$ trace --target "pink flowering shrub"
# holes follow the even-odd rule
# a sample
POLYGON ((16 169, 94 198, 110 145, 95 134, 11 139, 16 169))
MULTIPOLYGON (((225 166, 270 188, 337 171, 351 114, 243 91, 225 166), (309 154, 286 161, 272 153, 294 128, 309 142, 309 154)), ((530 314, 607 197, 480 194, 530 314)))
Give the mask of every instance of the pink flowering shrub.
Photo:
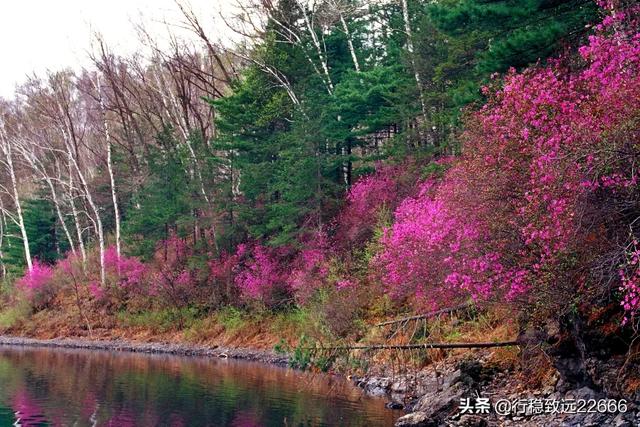
POLYGON ((24 294, 34 308, 41 308, 45 307, 50 303, 54 296, 53 269, 49 266, 40 262, 35 258, 31 270, 26 271, 23 277, 16 282, 16 288, 24 294))
POLYGON ((640 313, 640 248, 638 244, 638 240, 634 238, 626 254, 626 259, 624 264, 620 267, 619 272, 621 283, 619 290, 623 293, 621 304, 625 312, 623 323, 635 320, 638 313, 640 313))
POLYGON ((150 290, 150 295, 158 299, 164 304, 174 307, 184 307, 191 303, 201 302, 202 288, 206 283, 203 271, 193 264, 195 254, 193 249, 187 242, 176 235, 173 235, 159 244, 154 259, 155 263, 150 290))
POLYGON ((108 304, 108 294, 104 287, 100 283, 96 281, 91 281, 88 285, 88 289, 90 294, 95 301, 101 304, 108 304))
MULTIPOLYGON (((544 298, 551 311, 559 304, 568 304, 576 291, 576 283, 588 283, 590 287, 606 286, 607 279, 584 273, 613 257, 609 255, 616 250, 615 239, 639 214, 636 164, 639 160, 640 114, 640 36, 636 20, 627 13, 610 16, 579 52, 583 63, 580 68, 568 68, 563 59, 519 73, 509 71, 502 88, 492 95, 490 87, 483 90, 491 99, 482 109, 469 117, 462 138, 464 153, 439 181, 429 180, 423 183, 417 196, 407 198, 394 212, 395 223, 384 232, 382 252, 374 259, 390 295, 410 299, 421 305, 436 306, 454 299, 493 299, 513 301, 544 298)), ((637 310, 632 276, 623 276, 626 310, 637 310)))
POLYGON ((288 285, 288 275, 282 264, 285 249, 272 249, 259 244, 247 245, 243 244, 238 246, 236 255, 242 260, 239 272, 235 278, 235 283, 244 299, 248 301, 258 302, 270 308, 278 307, 290 299, 290 289, 288 285))
POLYGON ((353 280, 347 279, 341 279, 336 282, 335 286, 337 290, 341 291, 351 289, 356 287, 356 285, 353 280))
POLYGON ((144 292, 143 286, 145 277, 147 273, 147 268, 137 257, 130 257, 117 253, 115 246, 109 246, 105 252, 105 268, 108 274, 114 277, 118 285, 126 290, 139 294, 144 292))
POLYGON ((457 169, 453 169, 446 181, 439 183, 429 180, 423 183, 419 194, 404 201, 395 212, 395 221, 392 227, 386 229, 382 240, 383 250, 374 260, 374 264, 383 268, 383 280, 390 295, 397 299, 410 299, 418 306, 434 308, 442 304, 471 296, 475 299, 488 299, 498 287, 506 288, 506 293, 515 295, 523 291, 521 278, 524 273, 505 267, 500 250, 490 244, 490 229, 479 211, 472 215, 464 209, 460 209, 466 187, 461 181, 454 179, 457 169))
POLYGON ((313 293, 324 285, 329 274, 329 268, 330 244, 326 233, 320 231, 313 234, 304 239, 301 243, 303 248, 291 263, 290 272, 287 279, 288 287, 294 292, 296 299, 299 303, 304 303, 309 300, 313 293))
POLYGON ((219 256, 208 260, 209 276, 208 281, 211 286, 212 300, 210 301, 216 305, 227 304, 235 301, 237 295, 235 283, 235 278, 239 268, 240 258, 240 254, 236 253, 229 254, 224 252, 219 256))
POLYGON ((414 173, 415 165, 410 162, 406 162, 401 165, 390 165, 378 164, 374 173, 362 177, 355 182, 347 193, 345 206, 337 217, 336 223, 337 227, 336 236, 337 243, 342 247, 349 247, 360 244, 370 238, 379 220, 380 213, 385 208, 392 211, 414 186, 414 173))

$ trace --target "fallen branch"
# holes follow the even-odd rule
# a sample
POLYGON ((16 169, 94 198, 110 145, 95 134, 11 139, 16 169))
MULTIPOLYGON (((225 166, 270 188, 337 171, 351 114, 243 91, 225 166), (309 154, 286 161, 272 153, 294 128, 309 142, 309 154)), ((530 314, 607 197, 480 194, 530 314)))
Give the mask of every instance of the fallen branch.
POLYGON ((490 342, 468 343, 429 343, 417 344, 395 345, 363 345, 345 346, 323 347, 311 347, 301 348, 304 350, 379 350, 401 350, 424 349, 445 349, 468 348, 480 348, 503 347, 519 346, 523 344, 518 341, 504 341, 500 342, 490 342))
POLYGON ((437 316, 441 314, 447 314, 456 311, 471 307, 473 305, 470 303, 466 303, 454 307, 446 308, 434 311, 426 314, 410 316, 396 319, 379 323, 374 326, 379 327, 390 325, 397 323, 406 322, 414 320, 425 319, 437 316))

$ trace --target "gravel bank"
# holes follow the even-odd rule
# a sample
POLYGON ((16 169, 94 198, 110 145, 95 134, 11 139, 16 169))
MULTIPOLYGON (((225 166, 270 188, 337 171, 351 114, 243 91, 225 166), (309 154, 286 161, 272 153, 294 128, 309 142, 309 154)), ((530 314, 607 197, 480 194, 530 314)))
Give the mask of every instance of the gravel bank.
POLYGON ((15 346, 51 348, 85 349, 155 354, 170 354, 174 355, 225 358, 260 362, 284 366, 288 365, 288 357, 272 352, 248 349, 230 348, 218 346, 213 347, 174 343, 140 343, 123 340, 97 341, 82 339, 52 339, 44 340, 20 337, 0 336, 0 346, 15 346))

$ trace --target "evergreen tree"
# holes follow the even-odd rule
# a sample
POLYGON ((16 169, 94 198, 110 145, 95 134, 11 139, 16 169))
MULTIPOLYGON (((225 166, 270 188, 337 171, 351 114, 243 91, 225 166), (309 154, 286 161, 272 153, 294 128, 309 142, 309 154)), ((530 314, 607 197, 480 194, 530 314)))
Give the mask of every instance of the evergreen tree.
MULTIPOLYGON (((23 213, 26 231, 29 238, 29 246, 32 257, 46 264, 53 264, 68 248, 68 243, 63 239, 59 239, 59 231, 53 205, 49 200, 38 198, 23 200, 23 213)), ((10 270, 17 273, 22 272, 26 266, 24 255, 24 249, 17 224, 9 223, 7 238, 4 250, 4 261, 10 270)))
POLYGON ((597 17, 597 3, 590 0, 448 0, 429 6, 430 18, 446 35, 443 40, 451 57, 440 66, 439 80, 446 79, 451 81, 450 92, 455 107, 480 98, 479 89, 480 82, 495 72, 504 72, 511 67, 518 69, 545 59, 583 36, 589 30, 589 26, 597 17))
POLYGON ((152 256, 158 242, 168 238, 170 234, 174 232, 183 236, 191 232, 194 219, 194 211, 198 206, 197 190, 190 175, 190 165, 188 155, 185 147, 177 145, 170 129, 166 129, 158 138, 159 147, 150 149, 147 161, 149 170, 149 177, 132 201, 132 205, 127 209, 127 219, 124 225, 125 240, 130 244, 131 252, 135 255, 148 259, 152 256))

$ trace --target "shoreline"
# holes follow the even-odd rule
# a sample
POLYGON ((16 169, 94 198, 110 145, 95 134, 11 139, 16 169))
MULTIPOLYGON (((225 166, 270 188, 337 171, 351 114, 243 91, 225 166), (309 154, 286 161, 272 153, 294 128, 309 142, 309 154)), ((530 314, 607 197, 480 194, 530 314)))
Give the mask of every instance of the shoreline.
MULTIPOLYGON (((4 347, 18 347, 102 351, 123 352, 153 355, 167 355, 222 359, 231 359, 240 361, 260 363, 277 367, 298 370, 289 366, 290 356, 278 354, 273 351, 223 346, 210 346, 156 341, 152 342, 138 342, 120 339, 106 340, 93 340, 82 338, 63 338, 41 339, 17 336, 0 335, 0 349, 4 347)), ((390 391, 381 392, 370 387, 369 382, 377 383, 380 378, 374 375, 366 375, 362 377, 352 377, 344 375, 326 373, 331 376, 337 375, 361 390, 367 396, 384 399, 388 409, 400 409, 393 406, 393 399, 390 391)))
POLYGON ((177 343, 159 342, 138 342, 118 339, 114 340, 89 340, 82 338, 69 338, 39 339, 15 336, 0 335, 0 347, 9 346, 39 348, 54 348, 77 349, 111 351, 150 354, 162 354, 184 356, 205 357, 240 360, 258 362, 284 367, 288 366, 289 356, 281 355, 271 351, 217 346, 207 346, 177 343))

